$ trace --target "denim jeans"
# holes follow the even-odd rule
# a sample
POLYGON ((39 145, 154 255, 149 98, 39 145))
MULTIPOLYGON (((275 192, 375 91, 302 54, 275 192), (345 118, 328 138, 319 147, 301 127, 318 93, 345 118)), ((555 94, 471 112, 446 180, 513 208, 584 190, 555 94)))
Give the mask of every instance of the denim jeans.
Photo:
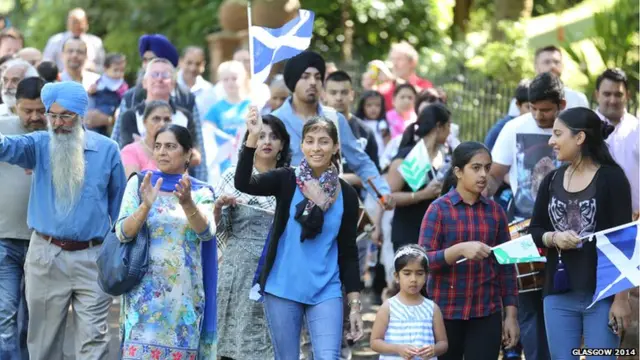
MULTIPOLYGON (((567 293, 547 296, 544 300, 544 311, 547 335, 552 360, 576 359, 580 357, 571 355, 571 349, 580 348, 583 336, 585 348, 618 348, 621 339, 608 328, 609 313, 613 300, 613 296, 599 301, 590 309, 585 309, 591 304, 593 294, 572 291, 567 293)), ((588 356, 589 360, 615 359, 615 356, 588 356)))
POLYGON ((314 360, 334 360, 340 357, 343 329, 343 298, 330 299, 316 305, 307 305, 278 297, 267 293, 264 302, 266 316, 272 341, 276 360, 299 360, 300 348, 300 336, 303 318, 307 321, 307 326, 311 340, 314 360))
POLYGON ((29 244, 28 240, 1 238, 0 243, 0 360, 12 360, 29 359, 26 343, 27 335, 28 314, 24 292, 23 270, 25 259, 29 244))
POLYGON ((518 317, 520 329, 520 342, 523 348, 526 360, 546 360, 550 359, 547 341, 547 336, 545 330, 545 318, 543 312, 543 308, 542 291, 532 291, 519 294, 519 298, 518 317))

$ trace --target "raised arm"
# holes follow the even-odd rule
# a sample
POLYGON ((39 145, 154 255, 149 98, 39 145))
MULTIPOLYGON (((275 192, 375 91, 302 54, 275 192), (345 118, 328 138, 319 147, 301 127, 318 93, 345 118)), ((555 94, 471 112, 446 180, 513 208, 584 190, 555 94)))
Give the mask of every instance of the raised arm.
POLYGON ((258 139, 262 126, 262 121, 257 108, 251 107, 248 112, 247 117, 247 126, 248 136, 245 144, 241 149, 234 178, 234 185, 237 190, 251 195, 260 196, 272 196, 277 195, 284 178, 283 173, 290 170, 281 168, 256 175, 252 175, 254 157, 257 146, 258 139))
POLYGON ((34 169, 36 165, 37 151, 36 151, 39 141, 45 141, 45 136, 49 136, 44 132, 34 132, 26 135, 10 136, 6 136, 0 133, 0 162, 6 162, 10 164, 19 166, 25 169, 34 169))
POLYGON ((391 191, 387 183, 380 174, 377 167, 365 152, 361 148, 344 116, 338 113, 339 129, 342 155, 345 157, 351 169, 359 176, 368 192, 375 196, 375 191, 367 184, 367 179, 372 178, 374 184, 382 195, 390 195, 391 191))

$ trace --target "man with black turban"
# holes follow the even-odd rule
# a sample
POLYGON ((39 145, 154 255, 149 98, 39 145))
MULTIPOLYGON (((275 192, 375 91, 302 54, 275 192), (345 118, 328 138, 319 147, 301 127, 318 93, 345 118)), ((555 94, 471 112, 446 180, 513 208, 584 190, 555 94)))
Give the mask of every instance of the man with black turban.
MULTIPOLYGON (((378 191, 385 196, 385 206, 388 210, 393 208, 390 189, 387 183, 380 175, 376 166, 362 149, 343 115, 331 108, 321 106, 319 101, 326 70, 326 63, 321 55, 312 51, 305 51, 286 61, 284 72, 284 82, 292 94, 273 114, 282 120, 291 136, 292 166, 297 166, 303 157, 300 145, 303 125, 310 118, 317 115, 324 116, 337 123, 339 131, 339 138, 342 155, 349 164, 350 168, 362 179, 367 179, 371 178, 378 191)), ((376 192, 368 184, 364 184, 369 193, 375 196, 376 192)))

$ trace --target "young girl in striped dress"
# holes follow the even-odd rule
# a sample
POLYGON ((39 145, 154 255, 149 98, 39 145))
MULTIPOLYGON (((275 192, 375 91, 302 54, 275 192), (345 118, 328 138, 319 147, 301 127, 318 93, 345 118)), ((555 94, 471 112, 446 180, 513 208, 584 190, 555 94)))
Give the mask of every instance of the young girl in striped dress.
POLYGON ((448 343, 443 318, 439 308, 434 302, 426 298, 425 284, 428 270, 428 260, 425 252, 417 245, 412 244, 401 247, 397 252, 394 259, 395 279, 400 288, 399 293, 385 302, 378 311, 372 330, 370 343, 372 349, 382 355, 378 358, 382 360, 399 359, 417 360, 422 359, 435 359, 446 352, 448 348, 448 343))

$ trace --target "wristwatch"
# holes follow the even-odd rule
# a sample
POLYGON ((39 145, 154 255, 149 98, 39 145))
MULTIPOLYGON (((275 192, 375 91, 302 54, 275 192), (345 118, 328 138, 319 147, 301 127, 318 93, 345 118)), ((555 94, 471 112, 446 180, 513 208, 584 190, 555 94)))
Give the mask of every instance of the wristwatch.
POLYGON ((350 308, 357 304, 361 309, 362 305, 362 304, 360 300, 358 299, 354 299, 350 301, 349 302, 349 306, 350 308))

